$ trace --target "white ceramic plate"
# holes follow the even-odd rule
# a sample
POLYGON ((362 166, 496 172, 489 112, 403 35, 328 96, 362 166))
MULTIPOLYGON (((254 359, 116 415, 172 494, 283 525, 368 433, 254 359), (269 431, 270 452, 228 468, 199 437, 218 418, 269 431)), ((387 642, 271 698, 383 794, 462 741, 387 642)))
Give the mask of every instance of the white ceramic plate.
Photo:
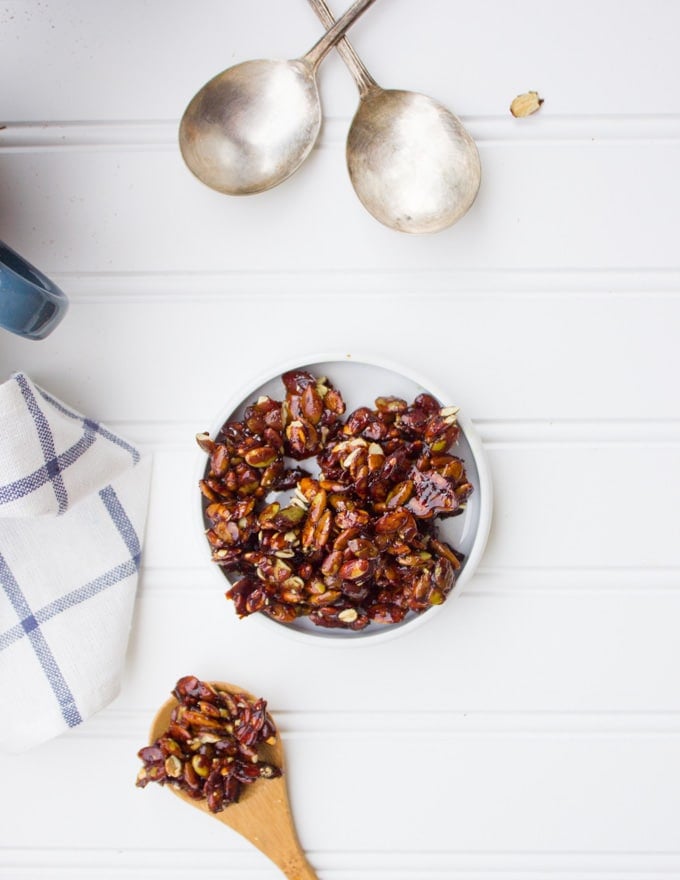
MULTIPOLYGON (((492 511, 492 489, 489 470, 482 445, 471 423, 462 411, 457 415, 462 434, 451 452, 464 460, 467 476, 474 488, 463 514, 438 521, 438 530, 441 537, 466 556, 453 589, 444 605, 433 607, 419 614, 411 613, 400 623, 388 625, 372 623, 363 630, 329 629, 315 625, 304 616, 289 624, 282 624, 260 613, 252 616, 281 631, 334 644, 349 644, 387 638, 406 632, 443 610, 471 577, 481 558, 489 533, 492 511)), ((341 393, 346 404, 345 417, 360 406, 374 407, 375 398, 381 396, 398 396, 410 403, 422 392, 430 393, 444 406, 457 405, 455 387, 445 375, 437 382, 417 376, 389 363, 351 355, 340 356, 317 356, 282 364, 267 375, 253 381, 230 400, 215 419, 210 433, 213 438, 225 421, 242 419, 244 409, 264 394, 280 401, 286 394, 280 375, 289 370, 298 369, 306 370, 317 376, 326 376, 341 393)), ((225 578, 230 584, 239 578, 233 573, 226 574, 218 565, 210 562, 224 587, 225 578)), ((301 467, 313 474, 317 471, 315 458, 299 462, 301 467)), ((200 475, 202 479, 206 468, 206 455, 201 452, 200 475)), ((200 502, 200 521, 202 528, 206 527, 203 517, 203 500, 198 492, 200 502)))

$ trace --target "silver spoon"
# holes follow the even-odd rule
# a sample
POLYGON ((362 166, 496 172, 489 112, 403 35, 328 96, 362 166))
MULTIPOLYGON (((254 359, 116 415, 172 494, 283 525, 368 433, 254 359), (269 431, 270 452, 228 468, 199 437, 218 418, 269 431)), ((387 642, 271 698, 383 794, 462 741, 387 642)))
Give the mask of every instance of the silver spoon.
MULTIPOLYGON (((401 90, 383 90, 374 80, 348 41, 343 37, 336 46, 359 88, 360 101, 347 138, 346 155, 350 179, 361 202, 377 220, 389 227, 408 233, 433 233, 451 226, 467 212, 476 198, 481 178, 480 158, 475 143, 458 118, 435 100, 424 95, 401 90)), ((308 0, 325 27, 332 26, 334 19, 325 0, 308 0)))
POLYGON ((316 75, 319 64, 344 32, 376 0, 356 0, 348 10, 303 57, 289 61, 261 60, 247 61, 227 69, 210 80, 191 100, 181 120, 179 134, 180 149, 185 162, 196 177, 213 189, 232 195, 251 194, 266 190, 280 183, 296 171, 310 152, 319 134, 322 113, 316 75))

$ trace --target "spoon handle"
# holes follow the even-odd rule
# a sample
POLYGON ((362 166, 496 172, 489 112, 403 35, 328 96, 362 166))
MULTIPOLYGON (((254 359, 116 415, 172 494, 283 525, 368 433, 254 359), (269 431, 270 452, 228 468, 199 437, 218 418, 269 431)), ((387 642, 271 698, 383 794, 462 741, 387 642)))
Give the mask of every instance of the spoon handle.
MULTIPOLYGON (((361 98, 372 88, 376 88, 377 84, 347 38, 343 35, 335 46, 356 82, 361 98)), ((310 4, 326 29, 333 27, 335 20, 326 0, 309 0, 310 4)))
POLYGON ((355 0, 351 7, 334 23, 326 33, 304 56, 304 60, 315 70, 323 59, 351 25, 373 4, 376 0, 355 0))
POLYGON ((318 876, 306 860, 302 854, 300 857, 291 859, 290 861, 281 866, 284 876, 291 880, 319 880, 318 876))

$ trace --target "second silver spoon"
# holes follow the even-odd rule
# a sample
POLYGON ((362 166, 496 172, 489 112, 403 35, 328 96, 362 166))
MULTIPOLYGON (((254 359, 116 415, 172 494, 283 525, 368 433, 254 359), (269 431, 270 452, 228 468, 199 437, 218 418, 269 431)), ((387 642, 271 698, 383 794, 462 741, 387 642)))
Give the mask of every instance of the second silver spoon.
MULTIPOLYGON (((354 78, 359 90, 360 101, 347 138, 346 153, 349 175, 358 197, 369 212, 384 225, 407 233, 433 233, 451 226, 467 212, 476 198, 481 179, 481 165, 476 144, 457 117, 432 98, 409 91, 382 89, 372 77, 348 41, 344 37, 335 45, 354 78)), ((334 18, 325 0, 308 0, 326 29, 333 25, 334 18)))

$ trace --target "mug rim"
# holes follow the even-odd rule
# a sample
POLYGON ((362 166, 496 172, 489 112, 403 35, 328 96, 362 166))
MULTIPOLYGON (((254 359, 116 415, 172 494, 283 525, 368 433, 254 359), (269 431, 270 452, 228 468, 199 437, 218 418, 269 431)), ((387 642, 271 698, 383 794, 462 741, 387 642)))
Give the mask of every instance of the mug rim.
POLYGON ((0 296, 5 292, 21 299, 15 309, 11 307, 4 312, 0 307, 0 326, 8 331, 25 338, 36 339, 43 339, 58 325, 64 316, 68 307, 68 299, 65 293, 46 275, 4 241, 0 239, 0 296))

